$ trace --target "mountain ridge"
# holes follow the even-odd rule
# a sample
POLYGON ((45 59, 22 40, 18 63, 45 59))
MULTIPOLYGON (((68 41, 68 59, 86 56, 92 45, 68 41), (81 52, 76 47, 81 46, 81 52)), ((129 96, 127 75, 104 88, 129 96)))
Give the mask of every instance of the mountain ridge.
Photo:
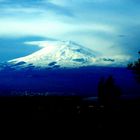
POLYGON ((54 68, 71 68, 87 66, 104 66, 108 65, 111 66, 115 65, 116 62, 115 59, 111 58, 105 58, 100 56, 94 51, 88 48, 82 46, 72 41, 51 41, 53 42, 47 41, 41 41, 37 42, 32 42, 28 44, 37 44, 38 42, 38 47, 39 45, 41 49, 38 51, 31 54, 27 56, 15 59, 8 61, 9 64, 13 65, 17 65, 17 67, 23 68, 31 66, 41 68, 49 67, 54 68))

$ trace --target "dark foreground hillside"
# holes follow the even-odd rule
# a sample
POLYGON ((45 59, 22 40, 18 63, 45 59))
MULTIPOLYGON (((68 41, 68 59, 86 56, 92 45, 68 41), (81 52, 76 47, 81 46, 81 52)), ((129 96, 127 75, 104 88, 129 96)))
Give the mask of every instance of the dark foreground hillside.
POLYGON ((89 127, 85 129, 95 129, 100 130, 117 128, 120 129, 130 129, 134 128, 139 127, 140 123, 140 99, 121 99, 117 105, 112 105, 106 106, 99 104, 97 99, 91 99, 79 97, 49 97, 39 96, 34 97, 0 97, 0 117, 2 121, 10 122, 14 122, 16 121, 21 122, 34 121, 35 124, 39 122, 43 124, 44 126, 49 127, 49 125, 56 127, 63 126, 67 127, 71 126, 75 128, 81 126, 85 125, 89 127))
POLYGON ((45 69, 37 70, 35 69, 17 70, 5 67, 7 69, 0 71, 0 96, 19 96, 28 95, 30 96, 31 94, 37 96, 35 95, 54 96, 88 96, 86 97, 93 96, 97 96, 98 92, 98 86, 101 80, 104 79, 104 80, 108 79, 108 77, 112 76, 114 80, 115 85, 117 85, 120 89, 122 93, 122 95, 131 95, 138 96, 140 92, 139 89, 139 85, 135 80, 133 73, 125 68, 97 67, 87 67, 72 69, 45 69))
POLYGON ((90 68, 74 69, 69 70, 69 69, 41 71, 42 72, 29 70, 30 71, 9 71, 9 69, 6 71, 1 71, 0 76, 0 120, 5 123, 6 122, 10 122, 14 123, 13 127, 16 122, 25 124, 27 129, 29 122, 33 122, 34 125, 40 123, 46 128, 40 127, 35 127, 37 131, 41 128, 45 129, 44 130, 52 128, 52 133, 56 128, 57 132, 61 127, 66 130, 72 128, 70 132, 74 129, 78 130, 82 128, 82 131, 89 130, 93 131, 94 130, 106 130, 110 129, 113 130, 117 128, 119 130, 132 129, 136 128, 140 126, 140 96, 139 86, 136 82, 132 73, 124 68, 105 68, 94 67, 90 68))

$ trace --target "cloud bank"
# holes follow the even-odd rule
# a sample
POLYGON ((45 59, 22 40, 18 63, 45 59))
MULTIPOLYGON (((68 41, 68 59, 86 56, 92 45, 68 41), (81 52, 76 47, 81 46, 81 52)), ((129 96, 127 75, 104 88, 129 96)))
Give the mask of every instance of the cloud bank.
MULTIPOLYGON (((21 0, 15 0, 17 1, 9 0, 0 0, 0 36, 9 36, 13 37, 28 36, 37 36, 54 38, 60 40, 72 40, 76 42, 92 49, 100 52, 105 55, 114 55, 118 56, 122 55, 127 57, 131 57, 131 59, 135 59, 136 55, 135 55, 139 49, 140 44, 139 40, 140 32, 140 0, 116 0, 118 1, 110 0, 21 0)), ((0 50, 3 50, 1 45, 0 50)))

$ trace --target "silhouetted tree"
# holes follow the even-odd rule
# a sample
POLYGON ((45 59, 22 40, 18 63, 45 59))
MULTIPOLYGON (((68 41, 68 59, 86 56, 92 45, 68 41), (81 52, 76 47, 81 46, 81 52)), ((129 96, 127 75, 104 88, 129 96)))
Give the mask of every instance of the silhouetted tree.
POLYGON ((121 92, 119 88, 115 83, 115 81, 113 77, 114 76, 109 76, 105 82, 104 78, 101 78, 100 82, 99 80, 98 89, 98 96, 99 102, 107 107, 107 106, 110 107, 114 105, 118 104, 121 94, 121 92))
MULTIPOLYGON (((140 82, 140 58, 137 58, 139 59, 131 63, 129 63, 127 67, 129 67, 127 68, 133 71, 138 82, 140 82)), ((139 54, 140 56, 140 51, 138 52, 139 54)))
POLYGON ((114 96, 113 98, 114 94, 115 84, 114 85, 115 82, 113 77, 111 76, 109 76, 106 81, 105 86, 105 93, 106 97, 105 95, 105 101, 106 105, 111 105, 113 101, 114 96))
POLYGON ((102 77, 99 82, 98 85, 98 99, 100 104, 104 104, 105 97, 104 88, 104 84, 105 80, 104 77, 102 77))

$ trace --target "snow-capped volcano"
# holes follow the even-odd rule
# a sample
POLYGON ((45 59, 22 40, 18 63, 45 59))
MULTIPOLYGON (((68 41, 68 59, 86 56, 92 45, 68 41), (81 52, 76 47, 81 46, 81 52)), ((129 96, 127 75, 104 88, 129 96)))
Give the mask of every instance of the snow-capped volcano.
POLYGON ((13 64, 19 67, 26 67, 30 66, 39 67, 77 67, 85 66, 98 65, 111 64, 115 61, 112 59, 107 59, 98 57, 97 53, 89 49, 70 41, 56 41, 52 42, 46 41, 41 41, 39 42, 32 42, 29 44, 36 44, 43 48, 40 49, 40 50, 34 53, 27 56, 23 57, 8 61, 8 63, 13 64))

